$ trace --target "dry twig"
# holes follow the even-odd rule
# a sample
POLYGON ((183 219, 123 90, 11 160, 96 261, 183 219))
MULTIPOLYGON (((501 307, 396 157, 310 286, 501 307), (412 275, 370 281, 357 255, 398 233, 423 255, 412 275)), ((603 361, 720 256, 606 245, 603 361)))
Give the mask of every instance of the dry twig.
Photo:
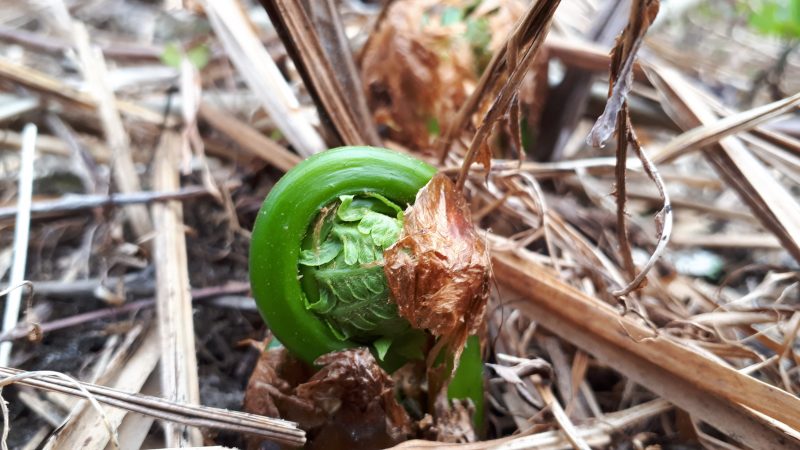
MULTIPOLYGON (((163 204, 152 205, 156 235, 154 248, 156 271, 156 301, 161 339, 161 370, 162 394, 167 398, 181 403, 198 404, 200 399, 195 343, 193 314, 189 289, 189 278, 182 210, 182 205, 174 200, 163 204)), ((153 185, 158 190, 170 191, 179 188, 178 165, 180 138, 175 132, 166 132, 156 153, 154 164, 153 185)), ((198 431, 170 425, 165 427, 166 443, 170 446, 200 445, 202 439, 198 431)))
MULTIPOLYGON (((18 201, 16 215, 13 250, 13 263, 9 283, 10 287, 20 287, 24 282, 29 241, 30 227, 31 204, 33 187, 33 170, 37 131, 36 125, 28 124, 23 131, 23 143, 21 153, 21 165, 18 182, 18 201)), ((16 288, 9 291, 5 305, 2 331, 6 333, 16 327, 19 316, 22 290, 16 288)), ((7 365, 9 360, 12 347, 11 342, 1 342, 0 347, 0 365, 7 365)))
MULTIPOLYGON (((503 51, 496 54, 480 81, 479 86, 459 112, 459 118, 464 117, 464 121, 478 103, 477 99, 487 92, 491 92, 492 83, 497 83, 503 70, 508 71, 508 79, 501 88, 475 134, 462 164, 462 168, 456 183, 456 189, 463 189, 472 162, 478 160, 488 172, 491 162, 491 153, 487 145, 486 140, 493 126, 508 110, 517 92, 519 85, 547 35, 554 14, 561 0, 549 0, 533 3, 508 39, 503 51)), ((463 122, 455 120, 440 144, 443 162, 449 149, 450 141, 463 127, 463 122)))
POLYGON ((244 13, 241 5, 236 0, 202 0, 201 2, 217 35, 226 49, 229 57, 251 89, 258 97, 262 105, 299 154, 306 156, 325 150, 325 143, 303 114, 299 102, 273 60, 262 45, 244 13))
POLYGON ((178 403, 155 397, 130 393, 88 383, 78 382, 77 388, 74 380, 64 381, 61 373, 32 373, 34 378, 29 377, 31 373, 14 369, 0 367, 0 374, 4 380, 20 375, 22 379, 13 378, 13 382, 37 388, 90 399, 94 398, 96 402, 106 404, 171 422, 188 426, 237 431, 256 435, 288 445, 302 445, 305 441, 305 433, 292 422, 235 411, 178 403))

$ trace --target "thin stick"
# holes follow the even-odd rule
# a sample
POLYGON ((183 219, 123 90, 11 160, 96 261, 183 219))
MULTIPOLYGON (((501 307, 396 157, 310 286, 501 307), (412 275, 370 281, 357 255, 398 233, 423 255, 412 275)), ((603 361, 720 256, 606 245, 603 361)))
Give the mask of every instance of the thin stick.
MULTIPOLYGON (((162 192, 146 191, 123 193, 117 193, 106 195, 67 195, 55 200, 38 201, 30 204, 30 213, 34 218, 52 215, 75 213, 89 209, 145 203, 162 202, 177 200, 186 200, 211 194, 208 190, 200 186, 189 186, 178 190, 162 192)), ((0 207, 0 221, 6 220, 16 216, 19 210, 17 206, 0 207)))
MULTIPOLYGON (((50 377, 54 377, 67 384, 73 386, 76 391, 90 402, 91 406, 98 412, 111 438, 112 449, 119 449, 119 445, 115 428, 111 424, 95 396, 90 393, 84 385, 77 380, 62 373, 51 371, 37 371, 33 372, 18 372, 15 374, 10 374, 5 378, 0 381, 0 393, 3 387, 14 383, 29 384, 24 381, 31 378, 50 377)), ((0 397, 0 406, 2 406, 2 410, 4 421, 2 435, 2 450, 8 450, 7 443, 7 439, 9 428, 9 421, 7 408, 5 400, 0 397)))
POLYGON ((639 158, 645 171, 656 186, 663 201, 663 207, 656 216, 656 221, 659 226, 660 231, 656 248, 646 264, 639 273, 628 285, 621 289, 611 293, 618 297, 629 293, 638 288, 650 270, 655 264, 667 246, 671 235, 673 223, 673 214, 669 196, 662 179, 655 166, 642 149, 630 123, 630 118, 627 117, 628 140, 639 158))
MULTIPOLYGON (((86 28, 82 23, 71 21, 71 36, 81 63, 82 73, 97 104, 97 109, 106 142, 112 153, 112 176, 117 188, 122 192, 134 192, 141 191, 141 186, 133 159, 130 138, 123 124, 115 95, 108 82, 108 73, 104 58, 98 49, 92 47, 86 28)), ((152 232, 152 226, 149 213, 145 207, 140 205, 130 205, 125 208, 126 217, 136 237, 140 239, 152 232)))
POLYGON ((628 114, 627 102, 623 102, 617 118, 617 141, 615 174, 616 180, 615 191, 617 212, 617 237, 619 245, 619 251, 622 258, 624 270, 629 278, 635 278, 635 270, 630 243, 627 220, 626 207, 627 192, 626 175, 626 168, 628 144, 628 134, 626 126, 628 114))
POLYGON ((533 381, 534 386, 547 405, 550 407, 555 419, 564 432, 568 440, 574 449, 579 450, 591 450, 588 444, 579 433, 554 395, 550 386, 545 384, 540 375, 533 375, 529 378, 533 381))
MULTIPOLYGON (((30 209, 32 198, 33 170, 37 130, 34 124, 27 124, 23 131, 23 136, 18 188, 18 198, 13 249, 14 258, 10 278, 9 286, 18 286, 24 282, 28 243, 30 230, 30 209)), ((15 328, 18 320, 21 302, 21 289, 14 289, 8 294, 3 321, 3 333, 7 332, 15 328)), ((0 347, 0 365, 8 365, 12 346, 12 342, 1 342, 0 347)))
POLYGON ((729 115, 706 125, 702 125, 687 131, 673 139, 660 149, 653 158, 655 162, 670 162, 692 151, 697 150, 719 141, 727 136, 752 130, 769 121, 783 114, 790 113, 798 108, 800 104, 800 92, 791 96, 766 105, 729 115))
MULTIPOLYGON (((93 321, 111 318, 123 314, 154 307, 155 303, 155 298, 147 298, 127 303, 122 306, 100 309, 58 319, 38 325, 38 332, 44 335, 55 331, 86 324, 93 321)), ((191 293, 193 302, 246 293, 249 288, 249 282, 230 282, 225 285, 195 289, 191 293)), ((20 327, 0 335, 0 341, 6 341, 20 339, 28 336, 30 331, 29 327, 20 327)), ((5 291, 1 291, 0 296, 4 295, 5 291)))
MULTIPOLYGON (((182 403, 199 404, 199 388, 188 267, 182 210, 182 205, 173 201, 153 205, 154 228, 156 232, 154 250, 156 273, 156 304, 161 337, 161 371, 162 393, 168 398, 182 403)), ((153 186, 160 190, 174 190, 180 186, 178 170, 179 163, 180 137, 176 132, 170 131, 162 135, 162 141, 156 152, 153 165, 153 186)), ((198 445, 203 441, 198 430, 175 426, 170 423, 164 426, 166 446, 187 446, 198 445)))
POLYGON ((231 61, 276 125, 296 150, 304 157, 325 150, 325 144, 321 136, 305 117, 299 101, 272 58, 261 43, 249 21, 240 2, 233 0, 199 1, 207 15, 212 28, 225 49, 231 61))
MULTIPOLYGON (((78 382, 80 388, 76 388, 72 382, 67 382, 57 377, 39 374, 36 378, 28 378, 17 382, 32 387, 87 398, 85 392, 91 394, 97 402, 105 404, 176 423, 192 426, 235 431, 262 436, 271 440, 295 446, 302 446, 305 442, 305 432, 297 427, 297 423, 258 415, 203 406, 191 405, 173 402, 161 398, 138 394, 134 394, 89 383, 78 382)), ((11 377, 28 372, 0 366, 0 377, 11 377)))

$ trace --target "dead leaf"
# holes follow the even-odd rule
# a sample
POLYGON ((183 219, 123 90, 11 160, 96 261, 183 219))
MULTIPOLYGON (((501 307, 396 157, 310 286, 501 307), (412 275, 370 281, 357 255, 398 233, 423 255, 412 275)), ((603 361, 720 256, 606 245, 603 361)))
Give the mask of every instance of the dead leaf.
MULTIPOLYGON (((395 399, 392 379, 377 363, 368 349, 360 348, 326 354, 317 359, 316 363, 324 367, 311 376, 312 370, 282 348, 267 351, 263 353, 250 379, 245 396, 245 411, 279 417, 297 422, 307 432, 308 440, 306 448, 317 449, 386 448, 410 437, 413 427, 408 415, 395 399)), ((248 448, 258 448, 260 440, 249 440, 248 448)))
POLYGON ((437 399, 435 406, 435 418, 429 415, 425 416, 420 422, 421 433, 426 439, 449 443, 466 443, 478 441, 474 428, 472 418, 475 409, 470 400, 449 400, 443 395, 437 399))
MULTIPOLYGON (((303 429, 307 429, 309 424, 320 423, 319 414, 310 403, 301 401, 292 395, 296 386, 308 379, 312 372, 310 368, 289 354, 285 348, 277 348, 262 352, 249 380, 245 393, 243 409, 247 412, 264 415, 271 417, 279 417, 300 423, 303 429)), ((262 439, 254 437, 248 437, 248 448, 257 448, 262 439)))
MULTIPOLYGON (((413 327, 426 330, 441 338, 437 346, 447 348, 452 355, 453 368, 456 366, 468 335, 476 333, 482 323, 489 293, 490 265, 488 254, 483 238, 476 232, 465 199, 446 175, 437 174, 418 194, 414 205, 406 211, 403 233, 398 241, 384 253, 385 262, 384 271, 401 316, 405 317, 413 327)), ((437 355, 437 350, 429 353, 428 367, 437 355)))
POLYGON ((367 89, 367 100, 376 123, 384 128, 386 138, 416 150, 429 149, 433 140, 448 124, 468 95, 468 90, 475 82, 477 75, 474 71, 473 55, 467 40, 460 37, 465 32, 449 29, 455 27, 465 27, 461 22, 447 26, 440 24, 436 2, 398 1, 392 5, 384 21, 371 37, 368 45, 364 50, 361 68, 361 77, 367 89))

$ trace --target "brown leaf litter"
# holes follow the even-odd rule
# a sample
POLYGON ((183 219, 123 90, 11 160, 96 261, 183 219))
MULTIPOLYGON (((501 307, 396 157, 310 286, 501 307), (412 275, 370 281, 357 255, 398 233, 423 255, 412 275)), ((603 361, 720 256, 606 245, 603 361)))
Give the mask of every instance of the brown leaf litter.
POLYGON ((361 76, 367 92, 367 100, 376 123, 384 128, 384 134, 388 139, 419 151, 431 150, 433 139, 447 129, 477 83, 483 53, 490 54, 504 45, 506 33, 525 8, 517 2, 501 2, 493 7, 484 4, 469 15, 471 19, 486 26, 488 42, 471 37, 469 19, 450 21, 444 19, 445 11, 468 10, 471 2, 456 0, 444 2, 430 0, 397 0, 367 43, 362 53, 361 76))
MULTIPOLYGON (((394 395, 394 383, 390 376, 380 367, 367 348, 359 348, 323 355, 315 362, 323 368, 316 373, 309 367, 289 354, 283 347, 263 352, 248 383, 244 403, 245 411, 295 421, 306 431, 309 440, 306 449, 386 448, 407 439, 411 434, 413 429, 411 420, 394 395)), ((249 438, 248 449, 260 449, 261 439, 249 438)))

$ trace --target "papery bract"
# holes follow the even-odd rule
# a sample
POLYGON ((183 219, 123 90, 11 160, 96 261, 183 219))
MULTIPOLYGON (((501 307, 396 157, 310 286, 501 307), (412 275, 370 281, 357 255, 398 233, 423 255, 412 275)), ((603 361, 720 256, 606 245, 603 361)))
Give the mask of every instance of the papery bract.
POLYGON ((384 252, 385 265, 384 269, 392 295, 397 304, 401 316, 407 319, 413 327, 430 331, 433 335, 442 337, 439 345, 449 348, 454 363, 458 361, 467 336, 477 332, 484 316, 489 291, 490 261, 484 240, 476 231, 465 199, 446 175, 438 174, 418 194, 414 205, 406 211, 403 231, 399 240, 384 252))

